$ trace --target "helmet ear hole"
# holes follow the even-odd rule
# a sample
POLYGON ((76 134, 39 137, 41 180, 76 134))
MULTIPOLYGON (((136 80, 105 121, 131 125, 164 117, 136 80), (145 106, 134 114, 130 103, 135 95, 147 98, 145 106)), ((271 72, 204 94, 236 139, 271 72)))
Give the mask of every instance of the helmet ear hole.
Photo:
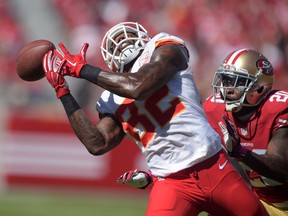
POLYGON ((258 89, 257 90, 258 95, 259 94, 263 92, 264 88, 264 86, 262 86, 258 89))

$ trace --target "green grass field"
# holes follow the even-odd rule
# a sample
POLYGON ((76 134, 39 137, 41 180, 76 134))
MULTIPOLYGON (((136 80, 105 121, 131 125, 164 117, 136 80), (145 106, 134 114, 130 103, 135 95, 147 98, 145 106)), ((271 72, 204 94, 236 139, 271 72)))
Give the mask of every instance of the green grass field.
MULTIPOLYGON (((20 190, 22 191, 4 192, 0 193, 0 215, 3 216, 144 216, 147 203, 148 196, 138 195, 133 194, 133 196, 128 194, 123 195, 119 194, 104 193, 100 194, 67 192, 53 192, 29 190, 20 190)), ((200 214, 203 216, 207 214, 200 214)))
POLYGON ((145 197, 126 196, 104 194, 98 195, 93 195, 89 193, 61 193, 37 191, 22 191, 3 193, 0 196, 0 215, 7 216, 117 216, 138 216, 145 215, 145 211, 147 200, 145 197))

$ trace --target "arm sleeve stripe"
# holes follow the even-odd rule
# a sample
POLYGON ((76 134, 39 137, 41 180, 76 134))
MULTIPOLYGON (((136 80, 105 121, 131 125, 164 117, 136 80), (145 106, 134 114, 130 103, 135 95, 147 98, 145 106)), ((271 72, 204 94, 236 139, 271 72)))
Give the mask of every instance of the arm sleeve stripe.
POLYGON ((168 40, 160 40, 155 43, 155 48, 168 44, 175 44, 180 45, 186 49, 188 56, 189 59, 189 52, 186 46, 182 43, 179 41, 170 39, 168 40))

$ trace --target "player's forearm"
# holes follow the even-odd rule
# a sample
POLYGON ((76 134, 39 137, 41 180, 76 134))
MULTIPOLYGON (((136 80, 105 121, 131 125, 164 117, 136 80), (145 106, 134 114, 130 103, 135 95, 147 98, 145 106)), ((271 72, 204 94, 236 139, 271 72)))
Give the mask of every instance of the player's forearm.
POLYGON ((138 100, 142 100, 150 96, 153 92, 161 87, 166 84, 168 75, 164 79, 159 72, 150 72, 154 70, 160 70, 158 65, 156 68, 155 65, 147 64, 140 69, 137 73, 115 73, 103 71, 101 69, 87 64, 82 68, 80 73, 80 77, 85 79, 119 96, 133 99, 138 100))
POLYGON ((281 182, 287 182, 288 180, 288 176, 287 167, 284 162, 280 159, 272 155, 259 155, 250 151, 248 151, 246 155, 242 160, 242 162, 261 175, 275 180, 281 182))
MULTIPOLYGON (((127 76, 123 76, 123 74, 114 73, 110 72, 102 71, 102 69, 92 66, 87 64, 82 68, 80 73, 80 77, 85 79, 107 90, 120 96, 129 98, 133 99, 137 99, 138 95, 138 93, 136 82, 134 82, 131 74, 127 74, 127 76)), ((141 83, 142 82, 137 82, 137 83, 141 83)))
POLYGON ((84 145, 91 154, 96 155, 102 154, 106 152, 102 149, 104 145, 105 141, 104 137, 103 136, 97 128, 90 120, 80 107, 77 102, 71 94, 64 96, 60 98, 68 117, 70 124, 76 135, 79 139, 84 145))

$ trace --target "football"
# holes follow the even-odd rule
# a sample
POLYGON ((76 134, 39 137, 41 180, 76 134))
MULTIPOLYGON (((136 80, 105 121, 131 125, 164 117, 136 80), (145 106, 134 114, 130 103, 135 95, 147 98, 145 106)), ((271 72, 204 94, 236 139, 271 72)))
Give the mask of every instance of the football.
POLYGON ((45 54, 50 50, 54 50, 55 46, 51 41, 47 40, 35 40, 25 45, 20 51, 17 57, 16 63, 16 67, 17 73, 21 79, 25 80, 26 81, 34 81, 42 79, 45 75, 45 73, 42 66, 42 60, 45 54))

